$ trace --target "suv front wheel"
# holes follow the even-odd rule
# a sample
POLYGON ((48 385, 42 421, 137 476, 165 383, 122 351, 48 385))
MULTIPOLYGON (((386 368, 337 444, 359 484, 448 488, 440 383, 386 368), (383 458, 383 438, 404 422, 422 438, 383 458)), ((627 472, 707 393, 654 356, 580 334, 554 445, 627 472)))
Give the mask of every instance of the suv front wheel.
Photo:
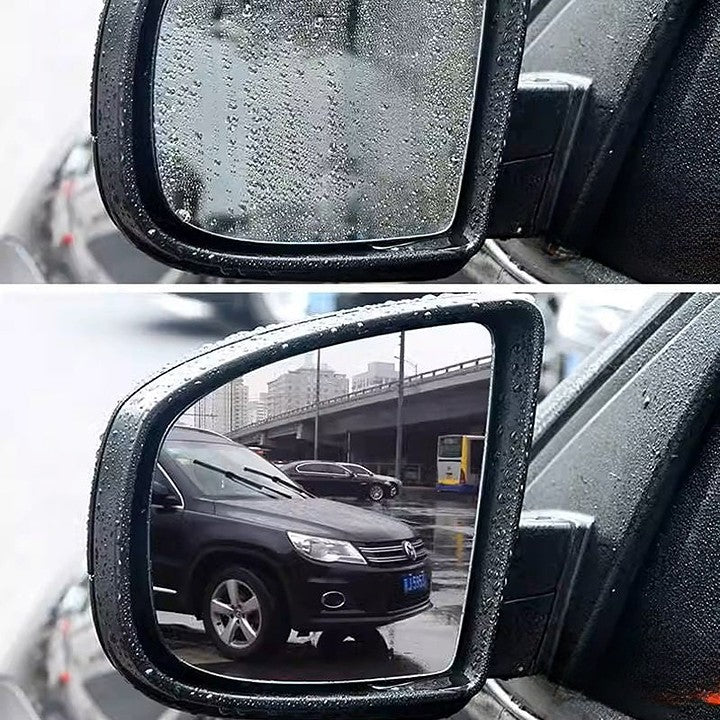
POLYGON ((203 598, 203 608, 202 617, 206 632, 221 654, 231 659, 240 660, 274 652, 287 640, 290 628, 284 613, 280 612, 281 603, 271 593, 263 580, 254 573, 238 565, 229 565, 214 574, 207 586, 203 598))

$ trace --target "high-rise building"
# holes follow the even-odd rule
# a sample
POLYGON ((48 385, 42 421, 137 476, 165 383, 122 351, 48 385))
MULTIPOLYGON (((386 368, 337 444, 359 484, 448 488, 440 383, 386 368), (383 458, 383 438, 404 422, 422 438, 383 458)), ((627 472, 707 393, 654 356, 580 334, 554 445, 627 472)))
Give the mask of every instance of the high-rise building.
MULTIPOLYGON (((267 404, 267 417, 272 417, 285 412, 314 404, 316 399, 317 368, 309 363, 302 367, 285 373, 274 380, 268 383, 267 404)), ((346 375, 338 373, 326 365, 322 365, 320 371, 320 399, 325 400, 347 394, 349 390, 349 381, 346 375)))
POLYGON ((258 394, 258 398, 249 401, 248 408, 248 424, 256 423, 264 421, 268 416, 268 392, 258 394))
POLYGON ((229 389, 227 402, 229 403, 228 409, 229 421, 228 430, 230 430, 247 425, 250 411, 249 404, 249 392, 248 388, 241 379, 237 379, 226 385, 229 389))
POLYGON ((361 390, 366 388, 396 381, 398 380, 399 374, 393 363, 385 362, 369 362, 365 372, 353 376, 352 381, 352 387, 353 391, 361 390))
POLYGON ((236 379, 204 397, 188 410, 180 419, 180 423, 225 434, 234 429, 248 424, 249 410, 249 400, 248 389, 242 379, 236 379))

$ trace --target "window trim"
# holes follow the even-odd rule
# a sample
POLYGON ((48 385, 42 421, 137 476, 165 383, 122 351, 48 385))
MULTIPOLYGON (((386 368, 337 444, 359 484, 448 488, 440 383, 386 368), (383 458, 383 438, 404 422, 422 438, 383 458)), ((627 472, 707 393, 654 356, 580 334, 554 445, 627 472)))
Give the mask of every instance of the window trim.
POLYGON ((323 475, 329 477, 333 477, 348 478, 352 476, 352 473, 348 472, 343 474, 317 471, 305 471, 301 469, 304 465, 316 464, 325 465, 333 465, 334 463, 319 461, 308 461, 298 465, 295 468, 298 473, 308 475, 323 475))
MULTIPOLYGON (((169 506, 183 511, 186 507, 184 497, 177 485, 158 460, 155 465, 161 472, 172 488, 180 499, 180 505, 169 506)), ((150 506, 158 508, 162 507, 167 510, 167 506, 161 506, 151 502, 150 506)))

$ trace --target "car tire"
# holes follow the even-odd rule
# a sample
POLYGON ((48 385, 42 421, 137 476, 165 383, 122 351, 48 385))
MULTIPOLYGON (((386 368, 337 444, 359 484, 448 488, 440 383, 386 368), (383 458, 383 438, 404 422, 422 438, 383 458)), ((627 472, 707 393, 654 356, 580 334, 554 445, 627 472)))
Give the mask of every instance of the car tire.
POLYGON ((394 483, 391 483, 389 487, 389 496, 392 500, 398 496, 399 492, 398 486, 394 483))
POLYGON ((233 660, 247 659, 262 654, 266 656, 277 650, 286 642, 290 632, 290 628, 281 598, 273 596, 268 583, 257 574, 238 565, 228 565, 212 575, 203 593, 202 618, 206 633, 222 655, 233 660))
POLYGON ((368 489, 368 497, 371 501, 375 502, 379 502, 384 499, 385 495, 385 489, 381 484, 377 483, 372 483, 368 489))

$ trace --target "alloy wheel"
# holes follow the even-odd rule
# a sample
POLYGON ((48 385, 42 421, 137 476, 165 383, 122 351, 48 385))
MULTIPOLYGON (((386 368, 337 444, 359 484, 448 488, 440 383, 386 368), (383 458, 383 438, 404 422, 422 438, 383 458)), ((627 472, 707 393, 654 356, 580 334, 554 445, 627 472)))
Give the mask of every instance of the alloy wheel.
POLYGON ((210 617, 212 624, 223 643, 231 647, 241 649, 248 648, 256 642, 261 629, 263 620, 261 607, 257 595, 249 585, 236 579, 229 579, 219 583, 212 594, 210 605, 210 617))
POLYGON ((381 485, 373 484, 369 490, 369 495, 370 499, 377 502, 381 500, 384 496, 384 491, 381 485))

